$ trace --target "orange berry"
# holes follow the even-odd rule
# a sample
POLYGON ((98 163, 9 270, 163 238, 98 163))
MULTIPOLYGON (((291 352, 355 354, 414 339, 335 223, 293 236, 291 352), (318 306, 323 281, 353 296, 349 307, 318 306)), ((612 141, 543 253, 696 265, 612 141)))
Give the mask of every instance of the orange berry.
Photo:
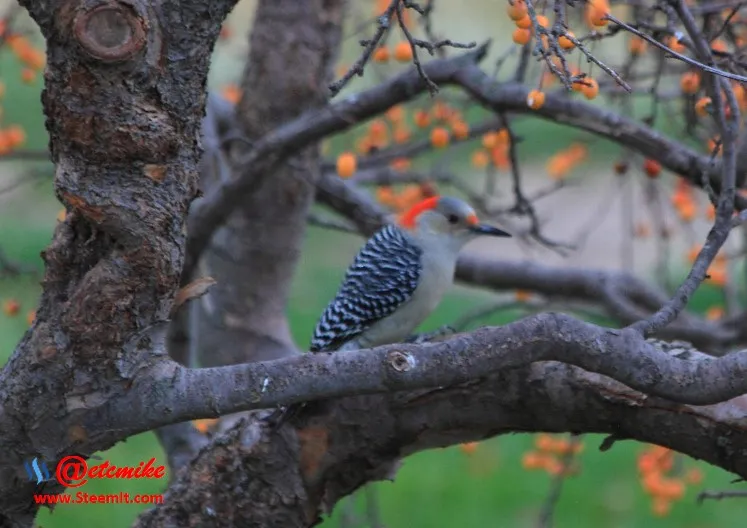
POLYGON ((464 453, 468 455, 472 455, 473 454, 477 451, 478 447, 478 442, 467 442, 469 443, 464 443, 460 444, 460 450, 464 453))
POLYGON ((433 118, 440 121, 444 121, 450 118, 453 114, 453 110, 446 104, 441 102, 437 102, 432 109, 432 114, 433 118))
POLYGON ((639 472, 645 475, 655 472, 657 469, 657 462, 655 458, 650 453, 646 453, 638 457, 637 465, 639 472))
POLYGON ((516 0, 512 3, 507 6, 507 12, 511 20, 516 21, 521 19, 528 14, 528 10, 526 4, 523 0, 516 0))
POLYGON ((522 467, 528 470, 538 469, 543 466, 544 458, 541 454, 531 451, 524 454, 522 458, 522 467))
POLYGON ((539 450, 544 451, 550 451, 554 443, 553 439, 550 435, 545 433, 540 433, 535 439, 535 445, 539 450))
POLYGON ((700 80, 699 75, 695 72, 687 72, 682 75, 680 82, 680 86, 683 93, 690 95, 695 94, 699 90, 700 84, 700 80))
POLYGON ((528 29, 532 28, 532 24, 531 19, 528 14, 522 18, 518 20, 515 21, 515 25, 519 28, 524 29, 528 29))
POLYGON ((573 166, 573 161, 565 152, 561 152, 549 158, 546 168, 549 176, 554 180, 558 180, 563 179, 572 168, 573 166))
POLYGON ((647 42, 643 39, 634 35, 629 41, 628 46, 629 51, 633 55, 641 55, 646 51, 647 47, 647 42))
POLYGON ((484 150, 480 149, 472 153, 471 162, 474 167, 479 169, 484 168, 487 166, 490 160, 488 153, 484 150))
POLYGON ((381 63, 389 62, 390 55, 389 50, 385 47, 378 47, 374 52, 372 57, 374 62, 381 63))
POLYGON ((706 311, 705 318, 710 321, 714 321, 720 319, 724 316, 724 311, 723 307, 719 306, 712 306, 706 311))
POLYGON ((583 93, 586 81, 586 78, 582 79, 580 79, 572 81, 571 87, 572 91, 580 92, 583 93))
POLYGON ((431 131, 430 138, 431 143, 434 147, 439 148, 443 148, 447 146, 449 142, 449 132, 445 128, 441 127, 436 127, 431 131))
POLYGON ((645 159, 643 164, 643 168, 648 177, 652 179, 658 177, 661 172, 662 167, 658 161, 649 158, 645 159))
POLYGON ((487 149, 491 149, 495 147, 499 144, 499 137, 497 132, 488 132, 483 135, 482 140, 482 145, 487 149))
POLYGON ((531 31, 528 29, 516 28, 512 34, 512 38, 513 42, 520 45, 524 45, 531 41, 531 31))
POLYGON ((492 162, 495 167, 503 170, 508 168, 510 164, 509 163, 507 152, 507 147, 504 145, 500 145, 490 150, 491 158, 492 162))
POLYGON ((709 97, 703 97, 696 102, 695 107, 695 111, 698 116, 702 117, 706 117, 710 112, 711 98, 709 97))
POLYGON ((430 118, 427 111, 422 110, 417 110, 414 115, 414 121, 417 127, 422 128, 427 127, 430 123, 430 118))
POLYGON ((12 125, 5 131, 6 135, 11 147, 15 147, 19 146, 24 143, 26 138, 25 133, 22 128, 18 125, 12 125))
POLYGON ((468 124, 462 121, 457 121, 451 124, 451 128, 453 135, 456 139, 463 140, 469 138, 469 128, 468 124))
POLYGON ((21 78, 24 83, 28 84, 32 83, 35 79, 36 78, 36 74, 33 70, 28 68, 24 68, 21 73, 21 78))
POLYGON ((399 42, 395 48, 394 53, 394 57, 397 61, 402 62, 410 62, 413 58, 413 52, 409 42, 399 42))
POLYGON ((515 298, 517 302, 527 302, 530 300, 531 296, 531 292, 530 292, 526 290, 516 290, 515 294, 515 298))
POLYGON ((537 15, 537 19, 538 25, 543 26, 541 27, 547 28, 549 25, 549 21, 547 17, 542 15, 537 15))
POLYGON ((237 104, 241 98, 242 93, 240 88, 235 84, 228 84, 221 90, 221 94, 224 99, 234 104, 237 104))
POLYGON ((684 483, 679 480, 673 479, 662 479, 661 485, 658 496, 664 498, 671 500, 679 500, 684 496, 685 488, 684 483))
POLYGON ((707 142, 708 151, 710 155, 714 155, 716 156, 721 155, 723 146, 722 144, 716 142, 713 138, 709 138, 707 142))
POLYGON ((695 218, 696 214, 696 205, 692 202, 687 202, 680 206, 678 210, 679 215, 681 219, 685 222, 691 222, 695 218))
POLYGON ((721 39, 717 39, 711 43, 711 50, 723 53, 727 53, 728 51, 728 47, 726 43, 722 40, 721 39))
POLYGON ((60 210, 57 215, 56 218, 58 222, 63 222, 66 218, 66 209, 64 208, 60 210))
POLYGON ((567 36, 563 35, 558 38, 558 43, 561 48, 565 50, 569 50, 574 48, 576 44, 574 44, 569 37, 575 38, 574 32, 568 31, 566 33, 567 36))
POLYGON ((369 133, 372 139, 379 139, 386 138, 388 129, 386 122, 380 119, 376 119, 370 123, 369 128, 369 133))
POLYGON ((393 133, 393 138, 395 143, 405 143, 410 140, 411 135, 410 131, 407 127, 403 126, 398 126, 393 133))
POLYGON ((388 109, 385 113, 385 117, 390 121, 395 123, 403 120, 404 116, 404 109, 402 105, 395 105, 388 109))
POLYGON ((540 109, 544 105, 545 99, 545 94, 538 90, 533 90, 529 92, 527 99, 527 104, 531 109, 536 110, 540 109))
POLYGON ((32 310, 27 313, 26 317, 26 321, 29 326, 32 325, 36 318, 36 311, 32 310))
POLYGON ((588 24, 594 28, 604 27, 610 22, 603 17, 609 14, 610 10, 607 0, 589 0, 587 4, 586 13, 586 20, 588 24))
POLYGON ((585 78, 586 84, 582 85, 581 90, 585 97, 590 100, 594 99, 598 95, 599 89, 598 83, 594 78, 585 78))
POLYGON ((21 306, 19 302, 15 299, 9 299, 4 302, 2 308, 4 314, 10 317, 17 315, 19 311, 21 306))
POLYGON ((345 152, 337 158, 336 166, 338 175, 342 178, 348 178, 352 176, 356 171, 357 165, 357 160, 355 154, 349 152, 345 152))

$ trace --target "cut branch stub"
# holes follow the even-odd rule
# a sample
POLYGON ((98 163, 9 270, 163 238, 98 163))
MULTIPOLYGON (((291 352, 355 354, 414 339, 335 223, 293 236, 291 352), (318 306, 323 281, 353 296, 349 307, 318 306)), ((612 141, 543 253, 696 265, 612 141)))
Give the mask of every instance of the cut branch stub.
POLYGON ((415 358, 410 354, 406 352, 397 351, 393 351, 388 354, 387 359, 390 366, 397 372, 401 373, 406 372, 414 368, 416 363, 415 358))
POLYGON ((116 62, 128 60, 144 47, 145 39, 145 30, 143 26, 144 20, 136 14, 131 6, 115 2, 111 2, 104 5, 100 5, 91 10, 80 12, 76 17, 74 23, 74 34, 84 50, 93 57, 106 62, 116 62))

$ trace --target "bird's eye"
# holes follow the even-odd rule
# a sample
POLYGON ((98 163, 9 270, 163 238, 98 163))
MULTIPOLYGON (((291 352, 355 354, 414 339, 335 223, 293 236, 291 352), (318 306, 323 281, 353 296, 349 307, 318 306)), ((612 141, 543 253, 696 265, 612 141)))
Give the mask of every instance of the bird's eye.
POLYGON ((448 220, 450 224, 457 224, 459 220, 459 217, 456 215, 452 214, 448 216, 448 220))

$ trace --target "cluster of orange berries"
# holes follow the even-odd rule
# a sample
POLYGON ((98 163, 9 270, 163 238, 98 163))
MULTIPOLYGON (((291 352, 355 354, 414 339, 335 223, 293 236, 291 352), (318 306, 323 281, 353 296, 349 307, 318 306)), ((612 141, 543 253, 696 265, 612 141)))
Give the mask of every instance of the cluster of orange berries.
POLYGON ((364 154, 370 153, 371 151, 383 148, 387 146, 392 142, 399 144, 403 144, 409 141, 412 137, 412 133, 405 121, 405 111, 403 105, 396 105, 387 110, 384 115, 384 119, 375 119, 369 124, 366 135, 357 141, 357 151, 364 154))
POLYGON ((574 143, 566 149, 562 150, 551 157, 548 161, 546 167, 549 176, 554 180, 561 180, 565 178, 571 170, 586 159, 588 155, 588 150, 585 145, 578 143, 574 143))
POLYGON ((675 453, 668 448, 652 445, 645 449, 638 457, 637 466, 642 486, 645 492, 652 497, 652 512, 658 516, 666 516, 671 510, 672 502, 682 499, 685 493, 687 484, 699 484, 702 480, 702 473, 696 468, 691 469, 681 477, 673 476, 674 459, 675 453))
POLYGON ((482 137, 481 144, 481 148, 473 152, 471 162, 474 167, 479 169, 484 168, 491 164, 498 169, 505 170, 509 168, 509 158, 510 136, 507 129, 502 129, 485 133, 482 137))
POLYGON ((522 466, 528 470, 543 470, 552 475, 558 475, 562 473, 568 475, 577 474, 579 470, 577 465, 572 464, 567 466, 561 461, 561 457, 571 454, 575 455, 583 451, 583 444, 564 437, 554 437, 548 434, 543 433, 538 435, 535 440, 535 445, 536 449, 525 453, 522 459, 522 466))
MULTIPOLYGON (((14 317, 18 315, 21 309, 21 305, 19 301, 11 298, 12 299, 6 299, 2 304, 2 311, 6 316, 10 317, 14 317)), ((35 319, 36 313, 33 309, 27 313, 26 319, 28 324, 31 325, 35 319)))
POLYGON ((4 155, 9 153, 24 143, 26 138, 23 128, 18 125, 12 125, 6 128, 0 128, 0 155, 4 155))
POLYGON ((685 222, 691 222, 695 217, 697 213, 697 206, 696 197, 690 184, 684 178, 678 178, 671 198, 671 202, 681 220, 685 222))
MULTIPOLYGON (((516 44, 524 45, 530 42, 534 32, 534 27, 525 0, 509 0, 507 11, 509 18, 517 25, 512 35, 513 40, 516 44)), ((585 19, 590 28, 595 30, 607 25, 609 21, 605 18, 610 12, 608 0, 590 0, 586 3, 585 12, 585 19)), ((599 89, 598 82, 590 77, 574 82, 572 86, 573 90, 583 93, 589 100, 593 99, 598 95, 599 89)), ((527 106, 534 110, 538 110, 544 106, 546 95, 542 90, 531 90, 527 97, 527 106)), ((559 36, 557 41, 560 48, 567 51, 575 47, 575 34, 569 30, 563 35, 559 36)), ((536 14, 536 23, 543 28, 548 29, 551 25, 549 20, 545 15, 536 14)), ((552 74, 546 71, 543 80, 552 83, 552 74)), ((546 35, 541 35, 545 50, 549 48, 546 35)), ((558 57, 552 57, 556 65, 559 61, 558 57)), ((578 74, 572 72, 574 76, 578 74)))
POLYGON ((44 68, 46 61, 45 53, 32 45, 28 38, 20 34, 14 33, 9 33, 6 24, 5 20, 0 20, 0 36, 16 56, 25 66, 21 73, 22 82, 30 83, 34 81, 38 72, 44 68))
POLYGON ((399 192, 388 186, 382 186, 378 188, 376 192, 377 200, 383 205, 396 212, 403 212, 409 210, 412 206, 425 199, 439 194, 436 188, 432 183, 426 182, 418 184, 412 184, 404 186, 399 192))
POLYGON ((399 62, 410 62, 413 58, 413 52, 410 43, 406 41, 402 41, 393 47, 392 51, 386 46, 380 46, 376 48, 372 55, 372 60, 377 63, 387 63, 392 58, 399 62))

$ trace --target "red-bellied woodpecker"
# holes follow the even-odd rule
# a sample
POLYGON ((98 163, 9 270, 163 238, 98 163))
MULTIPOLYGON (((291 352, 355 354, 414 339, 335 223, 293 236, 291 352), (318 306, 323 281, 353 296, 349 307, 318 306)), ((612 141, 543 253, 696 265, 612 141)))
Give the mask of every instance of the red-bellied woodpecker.
POLYGON ((446 290, 452 285, 458 254, 466 243, 482 235, 510 237, 510 234, 497 228, 479 223, 474 209, 458 198, 445 196, 430 198, 419 203, 400 218, 400 225, 387 225, 370 238, 357 255, 347 272, 339 290, 322 315, 313 334, 310 351, 314 352, 361 349, 399 342, 409 336, 437 306, 446 290))
POLYGON ((437 306, 446 290, 452 285, 458 254, 466 243, 482 235, 510 237, 509 233, 492 226, 480 224, 473 208, 460 199, 445 196, 429 198, 417 204, 401 217, 398 225, 387 225, 371 237, 361 249, 350 266, 336 295, 324 311, 315 329, 310 348, 310 352, 325 352, 362 349, 400 342, 409 336, 437 306))

